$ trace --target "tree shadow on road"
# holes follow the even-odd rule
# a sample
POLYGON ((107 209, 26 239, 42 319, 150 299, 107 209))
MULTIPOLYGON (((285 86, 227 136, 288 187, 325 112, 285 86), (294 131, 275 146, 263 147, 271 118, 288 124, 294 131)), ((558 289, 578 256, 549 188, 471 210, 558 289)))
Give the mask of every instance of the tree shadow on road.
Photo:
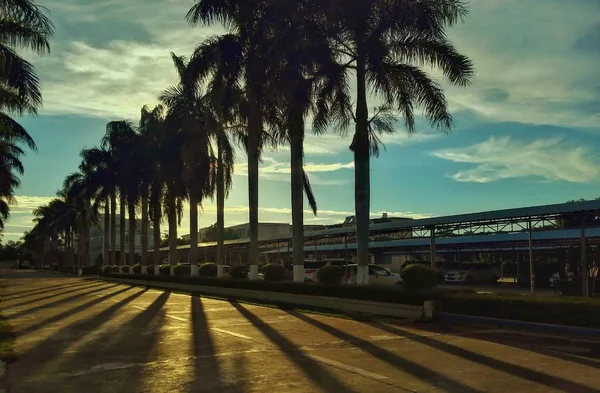
POLYGON ((232 393, 243 393, 249 391, 245 381, 249 376, 246 371, 246 362, 244 354, 236 354, 233 363, 232 372, 224 378, 222 374, 224 372, 220 364, 213 338, 210 331, 202 300, 199 296, 190 296, 191 308, 191 332, 192 330, 191 355, 194 360, 194 368, 193 372, 194 378, 186 388, 186 392, 193 393, 201 390, 232 393))
MULTIPOLYGON (((52 335, 41 341, 28 351, 20 355, 18 361, 14 363, 11 369, 11 379, 18 381, 23 376, 40 371, 43 365, 61 357, 68 348, 84 338, 100 326, 110 320, 111 316, 127 304, 148 291, 148 289, 142 289, 101 311, 90 316, 84 316, 77 322, 64 326, 58 337, 52 335)), ((48 324, 75 314, 86 311, 92 306, 101 303, 109 298, 130 290, 134 287, 126 287, 100 298, 95 299, 43 322, 36 329, 48 324)))
POLYGON ((110 283, 98 283, 94 285, 90 285, 74 289, 70 288, 67 290, 62 290, 62 288, 60 292, 50 294, 50 295, 41 293, 37 295, 42 297, 30 299, 17 303, 11 303, 11 301, 17 299, 13 299, 5 301, 5 305, 7 303, 9 304, 4 309, 12 309, 20 307, 25 305, 43 301, 55 298, 61 296, 69 294, 76 293, 83 290, 90 289, 98 290, 108 288, 115 286, 116 285, 107 285, 110 283))
POLYGON ((346 342, 350 342, 369 354, 382 361, 394 366, 403 371, 415 377, 444 391, 455 393, 484 393, 482 391, 464 384, 443 374, 402 357, 395 353, 377 346, 373 342, 357 337, 298 312, 287 310, 283 310, 287 313, 346 342))
POLYGON ((74 283, 64 284, 59 285, 51 286, 40 288, 38 287, 31 289, 23 291, 6 293, 7 294, 2 294, 2 298, 7 301, 10 300, 14 300, 17 298, 23 298, 27 297, 41 294, 55 291, 61 289, 69 289, 78 287, 82 287, 90 285, 90 282, 78 282, 74 283))
MULTIPOLYGON (((133 288, 133 286, 128 286, 102 297, 92 298, 91 300, 68 309, 58 314, 55 314, 48 318, 44 319, 37 319, 37 323, 16 329, 16 333, 22 336, 23 335, 29 334, 52 323, 54 323, 86 310, 91 307, 102 302, 104 299, 116 296, 133 288)), ((105 290, 120 286, 119 284, 114 284, 102 289, 105 290)), ((14 319, 14 314, 9 316, 14 319)))
POLYGON ((14 319, 22 317, 36 312, 45 309, 51 309, 57 306, 75 301, 79 299, 83 296, 97 291, 98 289, 111 288, 116 286, 120 284, 112 284, 114 285, 103 286, 99 288, 90 288, 86 287, 84 288, 78 289, 74 295, 70 296, 32 307, 30 307, 22 311, 14 313, 7 315, 9 318, 14 319))
POLYGON ((431 337, 416 335, 410 333, 398 327, 379 324, 375 326, 379 329, 395 335, 404 337, 412 341, 417 342, 446 353, 507 373, 529 381, 555 389, 560 389, 569 392, 592 393, 600 393, 599 389, 592 388, 560 377, 554 376, 491 357, 462 348, 456 346, 436 339, 431 337))
POLYGON ((287 356, 306 376, 325 391, 338 393, 349 392, 356 392, 344 384, 339 380, 324 366, 309 357, 292 342, 283 335, 263 321, 254 314, 235 301, 229 302, 249 321, 287 356))

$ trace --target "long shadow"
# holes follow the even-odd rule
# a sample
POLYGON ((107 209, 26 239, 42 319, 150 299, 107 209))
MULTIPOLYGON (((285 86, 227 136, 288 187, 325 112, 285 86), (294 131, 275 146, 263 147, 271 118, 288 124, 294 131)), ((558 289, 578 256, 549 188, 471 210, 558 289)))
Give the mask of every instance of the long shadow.
MULTIPOLYGON (((97 291, 97 288, 86 288, 81 289, 84 291, 71 296, 33 307, 24 310, 16 313, 12 313, 8 316, 11 318, 18 318, 38 311, 43 309, 52 308, 63 304, 72 302, 79 299, 80 297, 97 291)), ((105 288, 110 288, 121 284, 114 284, 105 288)))
POLYGON ((216 352, 213 339, 210 333, 206 316, 202 303, 201 298, 197 296, 190 296, 191 310, 192 346, 193 353, 191 355, 195 357, 194 364, 194 379, 187 388, 188 393, 194 393, 200 390, 201 387, 208 390, 215 389, 215 391, 220 391, 222 382, 219 361, 215 356, 216 352))
POLYGON ((319 363, 308 357, 283 335, 278 332, 249 311, 236 302, 231 301, 232 306, 234 307, 272 342, 279 347, 282 352, 303 371, 304 374, 325 390, 329 392, 356 392, 341 382, 324 367, 319 363))
MULTIPOLYGON (((52 336, 48 337, 42 341, 38 342, 35 346, 25 353, 21 354, 17 362, 12 365, 10 377, 14 381, 19 381, 26 375, 30 375, 38 369, 42 363, 43 364, 58 358, 63 355, 65 350, 87 334, 105 323, 111 316, 129 303, 148 291, 146 288, 132 294, 126 298, 89 317, 83 317, 77 322, 67 326, 62 330, 71 334, 73 337, 58 340, 52 336)), ((106 299, 130 290, 135 287, 127 287, 113 293, 80 306, 79 312, 89 308, 95 304, 105 301, 106 299)))
POLYGON ((419 336, 413 335, 399 328, 386 325, 377 325, 378 328, 393 334, 407 338, 412 341, 420 343, 436 349, 462 358, 476 363, 485 365, 489 367, 548 387, 556 389, 560 389, 569 392, 592 393, 600 393, 600 390, 593 388, 559 377, 526 368, 504 361, 496 359, 468 350, 437 340, 431 337, 419 336))
POLYGON ((24 291, 7 293, 2 295, 2 298, 7 301, 16 298, 21 298, 38 295, 38 294, 50 292, 63 288, 70 288, 89 285, 89 282, 76 282, 78 283, 66 284, 62 284, 60 285, 41 288, 35 288, 28 290, 24 291))
MULTIPOLYGON (((160 329, 166 322, 164 307, 170 296, 170 292, 163 292, 144 310, 138 313, 132 318, 120 325, 111 325, 107 331, 87 342, 73 355, 63 359, 58 365, 54 364, 51 366, 58 367, 62 370, 80 370, 100 364, 131 363, 140 364, 136 367, 129 368, 125 379, 112 381, 110 390, 118 392, 130 392, 139 391, 145 369, 143 365, 151 361, 163 359, 151 359, 155 356, 154 350, 161 339, 160 329)), ((85 391, 89 389, 89 380, 75 378, 65 381, 73 391, 85 391)))
POLYGON ((283 310, 287 313, 344 341, 350 342, 376 358, 396 367, 412 376, 446 391, 456 393, 484 393, 482 391, 464 384, 454 379, 452 379, 436 371, 404 358, 393 352, 384 349, 371 342, 352 335, 348 333, 309 317, 304 314, 288 310, 283 310), (435 381, 440 381, 439 385, 435 384, 435 381))
POLYGON ((42 297, 30 299, 23 301, 19 303, 12 303, 5 308, 16 308, 24 305, 46 300, 58 297, 64 295, 77 292, 86 289, 94 288, 96 290, 105 288, 109 288, 108 283, 101 283, 90 286, 83 287, 67 290, 68 291, 63 291, 49 295, 43 295, 42 297))
MULTIPOLYGON (((49 318, 38 321, 36 324, 30 325, 22 329, 17 329, 16 332, 19 335, 23 335, 28 334, 52 323, 54 323, 70 316, 86 310, 91 307, 102 302, 104 299, 112 297, 125 292, 133 288, 133 286, 129 286, 121 289, 108 295, 101 297, 92 299, 73 308, 64 311, 49 318)), ((105 289, 108 289, 119 285, 117 284, 105 289)))

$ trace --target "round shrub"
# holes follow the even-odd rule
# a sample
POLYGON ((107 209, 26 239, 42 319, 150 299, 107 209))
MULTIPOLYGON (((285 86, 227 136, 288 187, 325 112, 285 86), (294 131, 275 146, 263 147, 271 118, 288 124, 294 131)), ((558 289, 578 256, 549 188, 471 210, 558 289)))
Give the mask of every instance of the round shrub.
POLYGON ((141 274, 142 270, 142 266, 139 264, 135 264, 133 267, 133 273, 136 274, 141 274))
POLYGON ((170 265, 168 264, 164 264, 159 266, 159 274, 165 276, 169 276, 170 274, 170 265))
POLYGON ((230 275, 232 279, 248 279, 248 275, 249 269, 248 271, 248 266, 244 265, 236 265, 230 268, 230 275))
POLYGON ((155 274, 155 266, 153 265, 148 265, 147 268, 147 274, 153 274, 151 275, 155 274))
POLYGON ((120 272, 123 274, 129 274, 129 266, 127 265, 123 265, 125 266, 120 266, 120 272))
POLYGON ((266 281, 280 281, 284 279, 285 274, 285 270, 283 266, 276 264, 268 264, 263 267, 264 279, 266 281))
POLYGON ((190 276, 191 274, 191 267, 189 263, 178 263, 174 268, 174 275, 177 276, 190 276))
POLYGON ((345 273, 343 268, 339 266, 335 265, 330 265, 322 267, 318 270, 317 274, 317 278, 320 283, 328 285, 336 285, 341 283, 345 273))
POLYGON ((119 266, 114 265, 116 266, 112 266, 112 272, 115 273, 120 273, 121 271, 121 267, 119 266))
POLYGON ((404 288, 411 290, 426 290, 434 287, 438 284, 437 273, 429 267, 420 264, 411 264, 403 269, 401 272, 404 288))
POLYGON ((107 265, 102 267, 102 272, 105 273, 110 273, 114 270, 112 270, 113 267, 109 265, 107 265))
POLYGON ((217 275, 217 266, 216 264, 211 262, 200 264, 198 274, 202 277, 216 277, 217 275))

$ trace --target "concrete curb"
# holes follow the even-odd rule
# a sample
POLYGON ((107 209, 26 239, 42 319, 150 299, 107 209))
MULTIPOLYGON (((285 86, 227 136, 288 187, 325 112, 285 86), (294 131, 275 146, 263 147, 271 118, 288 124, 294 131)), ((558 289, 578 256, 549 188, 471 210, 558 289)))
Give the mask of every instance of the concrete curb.
POLYGON ((107 277, 99 277, 99 279, 112 282, 116 282, 138 286, 144 286, 153 288, 175 290, 191 293, 201 293, 232 298, 244 299, 304 306, 315 307, 346 312, 352 312, 382 316, 404 318, 414 320, 420 320, 423 316, 423 307, 352 299, 306 295, 292 294, 276 292, 241 289, 163 282, 135 280, 107 277))
POLYGON ((512 320, 473 316, 459 314, 445 313, 440 313, 438 316, 441 321, 474 323, 494 326, 502 328, 512 328, 535 331, 557 333, 584 336, 600 337, 600 329, 559 325, 540 323, 512 320))

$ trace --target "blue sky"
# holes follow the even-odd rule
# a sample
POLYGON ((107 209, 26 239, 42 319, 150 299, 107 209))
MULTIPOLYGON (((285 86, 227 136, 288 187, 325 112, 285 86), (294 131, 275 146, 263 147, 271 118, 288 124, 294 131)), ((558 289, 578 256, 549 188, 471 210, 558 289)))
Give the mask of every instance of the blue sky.
MULTIPOLYGON (((475 83, 467 89, 449 87, 442 81, 458 125, 450 135, 439 134, 420 118, 416 133, 410 138, 399 124, 397 136, 385 137, 387 151, 372 162, 372 212, 419 217, 561 202, 571 199, 600 197, 600 21, 600 2, 593 0, 497 0, 471 0, 468 22, 448 31, 457 48, 474 60, 477 72, 475 83)), ((184 18, 192 0, 135 0, 121 1, 45 0, 57 28, 51 55, 41 58, 31 57, 43 82, 44 108, 38 116, 20 119, 38 143, 39 153, 29 153, 25 160, 26 172, 3 240, 17 239, 31 224, 31 210, 52 198, 66 174, 77 169, 80 149, 96 144, 103 134, 106 122, 123 118, 136 119, 142 104, 155 104, 158 93, 175 80, 169 51, 188 56, 199 41, 220 31, 220 27, 188 27, 184 18)), ((306 168, 310 173, 320 211, 319 216, 305 215, 309 223, 337 222, 353 212, 353 168, 348 138, 326 135, 306 138, 306 168)), ((290 222, 290 204, 288 150, 265 151, 260 176, 260 220, 290 222)), ((226 208, 226 225, 247 222, 245 157, 240 153, 232 192, 226 208)), ((208 200, 200 224, 209 225, 215 221, 215 208, 208 200)), ((180 234, 188 233, 188 218, 183 219, 180 234)))

